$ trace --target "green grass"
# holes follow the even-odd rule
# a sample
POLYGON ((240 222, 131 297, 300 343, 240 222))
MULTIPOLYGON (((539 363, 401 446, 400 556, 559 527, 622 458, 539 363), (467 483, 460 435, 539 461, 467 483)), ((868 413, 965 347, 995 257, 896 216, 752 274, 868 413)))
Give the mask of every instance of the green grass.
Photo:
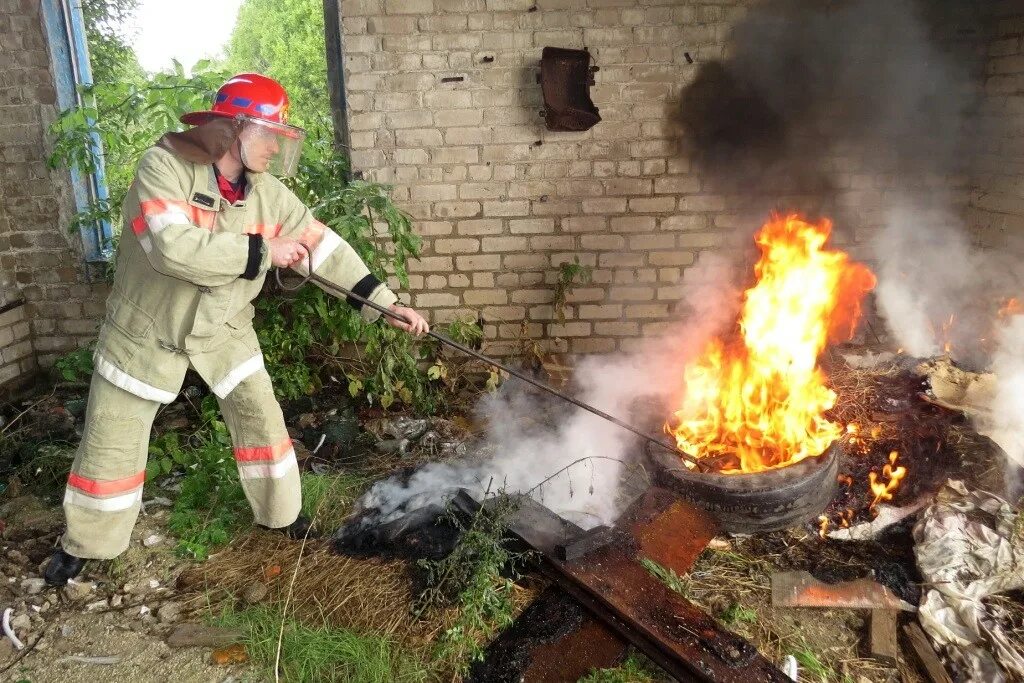
POLYGON ((743 607, 739 603, 733 602, 718 616, 723 623, 728 626, 733 626, 744 623, 748 623, 752 624, 758 622, 758 615, 755 610, 743 607))
POLYGON ((365 489, 371 480, 356 474, 346 473, 319 475, 311 473, 304 473, 301 478, 302 496, 302 513, 311 519, 315 518, 317 528, 324 534, 329 534, 338 528, 351 510, 352 505, 365 489))
MULTIPOLYGON (((289 682, 410 683, 430 680, 430 674, 425 664, 411 652, 404 650, 386 637, 327 627, 315 628, 287 619, 284 624, 280 665, 281 679, 289 682)), ((241 628, 248 633, 245 643, 251 662, 265 671, 268 680, 272 679, 282 621, 280 611, 265 607, 258 607, 239 612, 229 612, 218 616, 215 621, 221 626, 241 628)))
MULTIPOLYGON (((833 672, 823 663, 818 658, 808 646, 805 644, 799 648, 792 651, 791 654, 795 657, 801 668, 803 673, 811 674, 821 681, 826 682, 832 678, 833 672)), ((803 674, 800 678, 804 678, 803 674)))
POLYGON ((584 677, 579 679, 578 683, 652 683, 656 680, 653 666, 635 654, 631 654, 619 667, 593 670, 584 677))
POLYGON ((672 590, 686 597, 688 590, 688 585, 686 580, 681 577, 673 570, 665 567, 647 558, 641 558, 641 565, 672 590))

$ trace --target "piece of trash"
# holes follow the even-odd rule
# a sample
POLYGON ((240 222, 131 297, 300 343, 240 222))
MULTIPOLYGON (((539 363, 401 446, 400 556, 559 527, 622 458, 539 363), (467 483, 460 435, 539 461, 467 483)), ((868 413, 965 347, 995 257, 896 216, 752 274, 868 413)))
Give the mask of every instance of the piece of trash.
POLYGON ((429 425, 428 420, 400 416, 387 421, 383 426, 383 431, 397 440, 405 440, 414 441, 423 435, 427 430, 429 425))
POLYGON ((268 580, 275 578, 282 573, 282 569, 280 565, 275 564, 268 567, 264 570, 264 578, 268 580))
POLYGON ((388 439, 378 442, 377 447, 378 450, 384 453, 395 453, 403 455, 405 454, 410 443, 408 439, 388 439))
POLYGON ((153 547, 159 544, 163 541, 163 537, 157 534, 151 534, 145 538, 142 542, 143 546, 147 548, 153 547))
POLYGON ((871 613, 869 637, 869 651, 872 657, 891 665, 896 665, 900 651, 897 636, 898 611, 889 609, 873 609, 871 613))
POLYGON ((1014 637, 985 601, 988 597, 1024 588, 1024 547, 1014 535, 1018 514, 1004 499, 986 491, 969 491, 962 481, 949 480, 937 494, 935 502, 924 511, 913 530, 915 558, 927 590, 921 602, 918 616, 922 627, 938 650, 946 654, 956 680, 1024 680, 1024 655, 1014 644, 1014 637))
POLYGON ((311 469, 314 474, 320 475, 324 475, 330 473, 332 469, 330 465, 326 463, 315 462, 311 464, 311 469))
POLYGON ((2 628, 5 635, 9 639, 16 650, 21 650, 24 648, 24 644, 19 640, 12 629, 10 621, 13 608, 6 608, 3 614, 2 623, 2 628))
POLYGON ((139 611, 140 616, 144 616, 150 613, 151 609, 147 606, 143 604, 140 608, 140 613, 139 611))
POLYGON ((719 551, 728 551, 732 549, 732 543, 727 539, 719 537, 715 537, 709 542, 707 547, 712 550, 719 551))
POLYGON ((820 581, 806 571, 775 572, 771 577, 772 606, 878 609, 901 609, 907 611, 914 611, 915 607, 895 595, 886 587, 870 579, 860 579, 853 581, 834 584, 828 584, 820 581))
POLYGON ((155 589, 159 587, 160 585, 159 581, 155 579, 151 579, 148 583, 149 588, 151 589, 155 589))
POLYGON ((798 681, 798 664, 794 655, 786 655, 783 661, 783 665, 782 669, 784 674, 794 681, 798 681))
POLYGON ((109 608, 109 603, 107 599, 103 599, 90 603, 85 606, 85 611, 96 611, 109 608))
POLYGON ((97 665, 116 665, 122 661, 122 656, 87 656, 74 655, 61 658, 57 660, 56 664, 75 663, 97 665))
POLYGON ((226 647, 215 650, 211 653, 211 662, 216 665, 228 665, 246 663, 249 659, 245 648, 243 644, 238 643, 226 647))
POLYGON ((877 508, 878 514, 873 520, 853 525, 847 528, 837 527, 827 533, 827 537, 839 540, 867 541, 875 538, 885 530, 916 513, 928 504, 930 496, 925 496, 907 506, 897 507, 881 504, 877 508))
POLYGON ((320 438, 315 448, 311 451, 314 455, 321 448, 324 443, 326 439, 326 433, 321 434, 320 438))

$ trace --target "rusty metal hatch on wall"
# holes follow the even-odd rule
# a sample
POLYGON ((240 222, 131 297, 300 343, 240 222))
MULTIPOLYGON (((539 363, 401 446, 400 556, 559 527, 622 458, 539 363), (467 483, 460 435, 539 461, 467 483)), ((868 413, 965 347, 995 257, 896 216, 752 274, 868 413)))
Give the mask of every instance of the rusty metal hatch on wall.
POLYGON ((594 74, 600 67, 591 66, 591 56, 588 50, 546 47, 542 51, 540 70, 537 79, 541 86, 544 104, 543 115, 548 131, 586 131, 602 120, 590 96, 590 87, 595 84, 594 74))

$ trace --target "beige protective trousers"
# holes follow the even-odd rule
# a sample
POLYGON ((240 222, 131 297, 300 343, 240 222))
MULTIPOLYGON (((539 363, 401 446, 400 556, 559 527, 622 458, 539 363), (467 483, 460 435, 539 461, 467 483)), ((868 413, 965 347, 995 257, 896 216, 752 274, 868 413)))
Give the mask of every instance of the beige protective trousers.
MULTIPOLYGON (((127 549, 140 509, 151 428, 160 403, 141 398, 114 385, 95 372, 91 382, 83 437, 72 466, 64 500, 67 528, 62 544, 65 551, 77 557, 95 559, 111 559, 127 549)), ((267 372, 262 369, 242 381, 224 398, 218 399, 221 411, 231 434, 234 454, 245 494, 253 510, 256 523, 273 528, 288 526, 297 518, 301 505, 300 479, 294 451, 267 372)))

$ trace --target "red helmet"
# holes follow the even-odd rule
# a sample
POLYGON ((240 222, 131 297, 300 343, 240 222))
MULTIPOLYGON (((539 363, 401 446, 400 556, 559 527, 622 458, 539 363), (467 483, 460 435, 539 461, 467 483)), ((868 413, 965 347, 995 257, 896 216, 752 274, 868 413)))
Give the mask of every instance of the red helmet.
POLYGON ((242 73, 231 78, 218 90, 211 110, 186 113, 180 117, 181 122, 190 125, 200 125, 215 117, 232 118, 237 116, 266 121, 270 123, 285 124, 289 103, 289 99, 285 90, 277 81, 263 75, 254 73, 242 73))

